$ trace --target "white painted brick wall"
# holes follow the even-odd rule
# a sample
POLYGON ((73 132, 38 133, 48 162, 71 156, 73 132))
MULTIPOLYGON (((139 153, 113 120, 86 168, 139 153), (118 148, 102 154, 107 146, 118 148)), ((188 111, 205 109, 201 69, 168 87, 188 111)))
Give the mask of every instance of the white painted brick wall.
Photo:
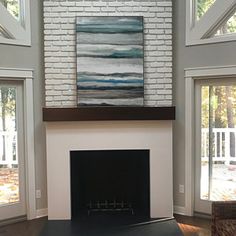
POLYGON ((44 38, 45 76, 45 85, 46 107, 73 107, 77 106, 76 76, 76 55, 75 46, 76 42, 75 23, 76 16, 144 16, 144 94, 145 106, 172 106, 172 0, 44 0, 44 38))

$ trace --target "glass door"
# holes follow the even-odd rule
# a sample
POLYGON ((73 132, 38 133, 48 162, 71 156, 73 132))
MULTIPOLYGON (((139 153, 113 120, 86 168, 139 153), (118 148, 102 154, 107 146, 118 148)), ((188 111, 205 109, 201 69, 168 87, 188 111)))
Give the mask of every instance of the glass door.
POLYGON ((24 163, 24 147, 23 124, 23 97, 21 84, 6 82, 1 82, 0 85, 0 220, 4 220, 15 217, 26 215, 25 192, 24 163))
POLYGON ((234 84, 232 80, 226 81, 228 82, 215 80, 218 82, 205 81, 197 84, 196 89, 196 152, 195 199, 195 211, 197 212, 209 214, 211 213, 211 201, 236 200, 236 134, 236 84, 234 84))

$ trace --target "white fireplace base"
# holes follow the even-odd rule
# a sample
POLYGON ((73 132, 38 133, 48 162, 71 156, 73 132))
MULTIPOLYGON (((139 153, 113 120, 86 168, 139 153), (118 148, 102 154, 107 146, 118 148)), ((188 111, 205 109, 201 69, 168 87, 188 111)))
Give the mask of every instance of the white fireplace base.
POLYGON ((173 217, 173 187, 172 164, 172 121, 102 121, 100 122, 48 122, 46 125, 47 151, 47 176, 48 198, 48 216, 49 220, 60 220, 71 219, 70 173, 70 150, 101 150, 124 149, 150 149, 150 213, 151 217, 173 217))

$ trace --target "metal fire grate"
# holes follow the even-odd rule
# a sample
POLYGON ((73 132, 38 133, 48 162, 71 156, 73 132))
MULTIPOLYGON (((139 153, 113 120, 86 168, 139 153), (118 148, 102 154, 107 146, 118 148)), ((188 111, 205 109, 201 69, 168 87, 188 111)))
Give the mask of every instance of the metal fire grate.
POLYGON ((134 215, 134 211, 131 203, 123 201, 119 201, 115 200, 112 201, 107 200, 103 201, 91 201, 87 204, 88 210, 88 215, 89 215, 93 212, 129 212, 133 215, 134 215))

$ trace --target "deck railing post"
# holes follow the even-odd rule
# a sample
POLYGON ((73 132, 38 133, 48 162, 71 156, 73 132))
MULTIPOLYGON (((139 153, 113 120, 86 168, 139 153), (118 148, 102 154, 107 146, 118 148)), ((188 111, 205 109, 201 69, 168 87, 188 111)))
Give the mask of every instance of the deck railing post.
MULTIPOLYGON (((230 133, 234 133, 234 134, 236 138, 236 128, 213 128, 212 132, 213 132, 214 136, 213 134, 214 152, 213 161, 220 161, 224 162, 225 165, 229 165, 232 161, 236 161, 236 156, 231 156, 230 149, 230 133)), ((204 150, 201 151, 203 160, 208 160, 208 147, 209 139, 208 141, 209 133, 209 129, 205 128, 202 128, 201 132, 202 132, 201 136, 201 140, 202 146, 200 147, 204 150)))

